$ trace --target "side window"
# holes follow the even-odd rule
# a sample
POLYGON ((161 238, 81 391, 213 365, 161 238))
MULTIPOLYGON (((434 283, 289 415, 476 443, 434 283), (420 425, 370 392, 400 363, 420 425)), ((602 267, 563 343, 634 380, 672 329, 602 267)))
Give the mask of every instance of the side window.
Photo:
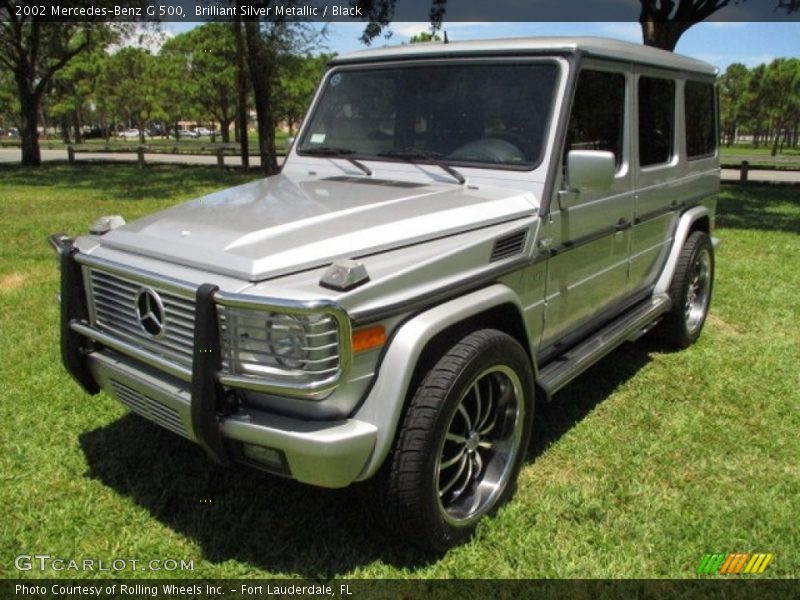
POLYGON ((639 163, 642 167, 668 162, 673 154, 674 139, 675 85, 674 81, 670 80, 643 76, 639 78, 638 90, 639 130, 639 163))
POLYGON ((712 155, 717 147, 714 88, 711 84, 689 81, 685 85, 684 99, 685 103, 685 110, 687 154, 689 159, 712 155))
POLYGON ((601 150, 610 151, 615 154, 617 167, 621 164, 623 152, 623 141, 625 101, 625 78, 623 74, 603 71, 583 70, 579 76, 567 136, 566 150, 601 150))

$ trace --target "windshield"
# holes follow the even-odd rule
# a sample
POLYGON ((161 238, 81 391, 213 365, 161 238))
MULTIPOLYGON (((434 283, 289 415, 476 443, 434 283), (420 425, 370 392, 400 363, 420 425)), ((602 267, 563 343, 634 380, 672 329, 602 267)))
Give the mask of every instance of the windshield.
POLYGON ((539 163, 552 106, 558 69, 555 63, 547 61, 512 64, 467 63, 463 64, 378 67, 335 70, 323 83, 323 91, 298 146, 298 154, 429 162, 530 169, 539 163))

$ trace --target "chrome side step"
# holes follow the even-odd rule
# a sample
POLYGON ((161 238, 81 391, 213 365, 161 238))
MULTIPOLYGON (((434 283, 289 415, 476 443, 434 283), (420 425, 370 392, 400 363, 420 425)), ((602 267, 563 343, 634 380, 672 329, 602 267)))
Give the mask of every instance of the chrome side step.
POLYGON ((554 359, 539 371, 538 384, 544 391, 548 399, 584 371, 624 342, 637 339, 653 326, 658 318, 671 309, 671 300, 665 295, 660 295, 644 302, 615 320, 576 346, 554 359))

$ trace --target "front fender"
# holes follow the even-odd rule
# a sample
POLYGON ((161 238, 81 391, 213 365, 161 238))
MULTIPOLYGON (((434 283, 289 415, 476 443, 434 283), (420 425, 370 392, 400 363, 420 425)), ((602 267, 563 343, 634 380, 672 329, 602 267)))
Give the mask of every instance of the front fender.
POLYGON ((518 297, 512 289, 502 284, 493 285, 446 302, 417 315, 402 325, 394 335, 380 365, 375 381, 365 400, 352 418, 377 426, 377 437, 372 456, 357 479, 362 480, 369 478, 377 471, 390 451, 411 380, 418 361, 427 344, 437 335, 446 329, 472 316, 501 305, 512 304, 522 313, 522 308, 518 297))

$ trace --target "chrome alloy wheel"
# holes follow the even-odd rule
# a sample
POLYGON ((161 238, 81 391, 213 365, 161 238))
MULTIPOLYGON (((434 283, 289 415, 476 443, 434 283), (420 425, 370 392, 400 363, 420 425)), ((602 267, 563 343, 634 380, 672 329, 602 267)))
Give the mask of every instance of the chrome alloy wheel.
POLYGON ((521 443, 525 419, 525 406, 521 382, 514 370, 502 365, 495 365, 480 373, 468 387, 460 399, 441 443, 434 471, 434 482, 440 511, 445 521, 457 526, 467 525, 492 508, 509 482, 521 443))
POLYGON ((702 248, 698 253, 691 267, 689 284, 687 290, 684 311, 687 330, 691 334, 695 333, 704 322, 709 302, 711 277, 711 256, 708 248, 702 248))

